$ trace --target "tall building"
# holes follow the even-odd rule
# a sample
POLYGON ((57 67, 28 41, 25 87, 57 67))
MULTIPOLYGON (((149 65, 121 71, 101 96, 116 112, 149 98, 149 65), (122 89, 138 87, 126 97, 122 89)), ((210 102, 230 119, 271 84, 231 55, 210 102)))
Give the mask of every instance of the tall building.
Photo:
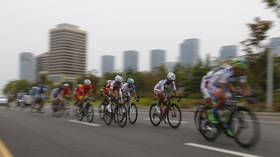
POLYGON ((280 55, 280 37, 274 37, 276 38, 271 38, 269 45, 269 47, 274 53, 274 55, 279 57, 280 55))
POLYGON ((36 78, 38 79, 41 74, 49 74, 49 58, 50 54, 51 53, 48 52, 44 53, 40 55, 39 54, 36 58, 36 78))
POLYGON ((230 45, 228 46, 223 46, 220 51, 220 59, 222 60, 226 60, 232 58, 237 57, 237 55, 238 47, 234 45, 230 45))
POLYGON ((164 50, 158 49, 153 49, 155 50, 151 50, 150 54, 151 58, 150 62, 151 68, 151 72, 154 68, 164 65, 166 57, 166 52, 164 50))
POLYGON ((102 70, 102 75, 103 77, 105 73, 109 72, 113 72, 114 70, 114 56, 109 55, 105 55, 103 56, 102 57, 102 68, 101 66, 102 70))
POLYGON ((135 72, 139 71, 138 70, 138 52, 133 50, 127 50, 129 51, 124 51, 124 68, 122 69, 127 70, 129 69, 135 72))
POLYGON ((178 62, 166 62, 164 65, 168 73, 169 72, 173 72, 175 67, 177 63, 178 62))
POLYGON ((199 39, 187 39, 181 44, 180 45, 180 61, 181 65, 186 66, 194 66, 198 63, 199 59, 199 39))
POLYGON ((22 52, 20 55, 20 79, 22 80, 26 80, 30 82, 36 81, 35 80, 35 59, 32 53, 28 52, 22 52))
POLYGON ((85 74, 86 67, 87 43, 87 33, 84 31, 79 29, 79 27, 74 25, 64 23, 57 25, 57 27, 50 30, 50 34, 49 57, 49 70, 48 68, 49 73, 48 78, 53 81, 58 82, 74 79, 77 76, 85 74))

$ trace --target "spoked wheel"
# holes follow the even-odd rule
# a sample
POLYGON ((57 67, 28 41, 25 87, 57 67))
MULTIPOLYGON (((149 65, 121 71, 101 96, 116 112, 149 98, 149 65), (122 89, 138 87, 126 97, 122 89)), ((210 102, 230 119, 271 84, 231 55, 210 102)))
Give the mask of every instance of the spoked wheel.
POLYGON ((237 111, 234 112, 232 116, 231 124, 234 132, 234 138, 235 140, 240 146, 245 147, 251 147, 255 145, 258 142, 260 134, 260 130, 258 121, 256 116, 248 109, 244 107, 238 107, 237 111))
POLYGON ((161 119, 160 115, 156 110, 156 105, 158 104, 152 104, 150 108, 149 113, 150 120, 153 126, 157 126, 161 123, 161 119))
POLYGON ((128 113, 129 121, 131 124, 135 124, 137 120, 138 116, 138 111, 137 107, 133 102, 130 106, 129 108, 128 106, 128 113))
POLYGON ((201 110, 204 106, 205 105, 200 105, 200 106, 196 108, 194 116, 194 121, 196 129, 200 130, 199 129, 199 115, 201 110))
POLYGON ((77 115, 77 119, 80 121, 82 121, 84 117, 84 111, 83 110, 85 109, 81 108, 80 107, 78 114, 77 115))
POLYGON ((92 106, 90 107, 89 108, 87 114, 87 115, 86 118, 87 116, 87 121, 90 123, 92 123, 94 118, 94 110, 92 106))
POLYGON ((127 111, 125 106, 121 104, 115 109, 115 113, 117 120, 117 121, 120 127, 124 127, 126 125, 127 121, 127 111))
POLYGON ((167 119, 170 126, 175 129, 179 127, 181 123, 182 116, 181 111, 178 105, 176 104, 172 104, 168 107, 167 114, 167 119))
POLYGON ((208 109, 204 108, 202 108, 199 113, 199 119, 198 117, 199 125, 199 129, 200 133, 204 136, 203 137, 209 141, 215 141, 220 133, 220 129, 217 127, 216 126, 216 125, 209 122, 206 116, 206 113, 204 112, 208 112, 208 109))
POLYGON ((104 109, 105 105, 106 104, 102 103, 100 104, 98 110, 99 108, 99 117, 100 119, 104 119, 104 109))
POLYGON ((109 112, 107 106, 104 106, 104 112, 103 110, 104 114, 104 121, 106 125, 110 125, 112 123, 114 116, 113 117, 113 112, 109 112))

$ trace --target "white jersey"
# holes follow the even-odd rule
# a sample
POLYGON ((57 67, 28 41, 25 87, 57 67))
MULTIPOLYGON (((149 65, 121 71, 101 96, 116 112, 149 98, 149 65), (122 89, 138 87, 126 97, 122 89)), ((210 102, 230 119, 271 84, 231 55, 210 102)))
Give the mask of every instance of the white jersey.
POLYGON ((159 90, 163 91, 169 88, 170 88, 175 91, 176 90, 176 86, 174 81, 173 81, 170 83, 168 83, 166 79, 164 80, 162 80, 158 82, 154 88, 154 90, 159 90))
POLYGON ((133 84, 130 88, 129 85, 130 84, 126 83, 122 86, 122 90, 126 92, 135 92, 136 90, 135 84, 134 86, 133 84))
POLYGON ((207 90, 208 86, 208 83, 210 79, 217 71, 218 70, 213 70, 209 71, 205 76, 203 76, 201 84, 201 89, 202 89, 206 88, 207 90))

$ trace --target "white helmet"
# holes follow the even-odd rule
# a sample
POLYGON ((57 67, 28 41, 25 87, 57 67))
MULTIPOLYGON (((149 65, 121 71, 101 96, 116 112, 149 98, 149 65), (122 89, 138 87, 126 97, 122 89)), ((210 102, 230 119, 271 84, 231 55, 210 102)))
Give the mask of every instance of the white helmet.
POLYGON ((123 82, 123 78, 119 75, 118 75, 115 77, 115 81, 119 82, 123 82))
POLYGON ((171 72, 169 72, 167 76, 167 79, 170 80, 174 81, 176 78, 175 74, 171 72))
POLYGON ((91 85, 91 81, 89 79, 85 79, 87 80, 84 80, 84 84, 88 86, 91 85))
POLYGON ((70 85, 67 83, 66 83, 62 86, 67 87, 70 85))

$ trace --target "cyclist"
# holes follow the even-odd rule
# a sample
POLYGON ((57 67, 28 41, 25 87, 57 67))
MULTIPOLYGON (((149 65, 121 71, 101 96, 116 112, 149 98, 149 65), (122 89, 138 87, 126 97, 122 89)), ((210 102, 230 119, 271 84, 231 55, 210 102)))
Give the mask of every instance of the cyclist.
POLYGON ((165 106, 166 104, 167 92, 166 90, 169 88, 171 88, 172 89, 175 96, 177 96, 175 81, 176 77, 174 73, 169 72, 166 79, 160 81, 155 85, 154 90, 154 94, 159 97, 159 101, 156 107, 156 109, 158 113, 162 113, 161 110, 163 110, 161 107, 162 102, 165 106))
POLYGON ((124 104, 125 103, 129 103, 127 104, 131 103, 131 97, 137 98, 136 97, 136 86, 134 84, 134 79, 130 78, 127 79, 127 83, 125 83, 122 87, 122 94, 125 98, 124 104))
MULTIPOLYGON (((226 68, 219 71, 212 76, 209 81, 208 86, 211 95, 217 100, 217 107, 209 111, 208 115, 208 119, 209 119, 211 123, 219 123, 216 119, 217 113, 216 109, 220 108, 222 105, 226 104, 230 104, 231 92, 236 93, 237 91, 233 85, 231 84, 234 82, 239 82, 242 90, 242 94, 246 97, 251 96, 250 91, 247 84, 246 77, 246 70, 248 66, 246 60, 242 59, 232 59, 230 63, 231 66, 226 67, 226 68)), ((233 132, 231 127, 228 123, 227 130, 228 134, 233 136, 233 132)))
POLYGON ((29 95, 31 96, 32 100, 32 104, 36 103, 35 102, 36 91, 37 87, 33 86, 35 87, 32 87, 29 91, 29 95))
POLYGON ((36 90, 36 97, 35 95, 36 99, 35 104, 39 104, 39 109, 35 109, 35 111, 41 111, 42 107, 43 109, 44 103, 44 99, 45 99, 47 95, 46 96, 47 92, 47 89, 46 89, 44 84, 41 84, 40 87, 39 86, 36 90))
MULTIPOLYGON (((93 88, 91 84, 91 81, 89 79, 85 79, 84 82, 80 88, 82 96, 82 100, 79 106, 82 107, 82 103, 84 103, 84 100, 90 98, 88 97, 93 97, 93 88)), ((86 110, 87 109, 91 106, 85 106, 86 110)))
POLYGON ((112 99, 111 99, 107 96, 112 96, 112 97, 115 101, 117 97, 120 96, 121 96, 121 90, 123 79, 120 75, 117 75, 115 78, 115 80, 110 81, 107 85, 105 89, 105 96, 108 102, 109 102, 107 106, 108 111, 111 112, 112 112, 111 107, 112 99))
POLYGON ((80 108, 81 106, 82 97, 83 95, 81 89, 82 85, 80 84, 75 88, 74 93, 74 95, 73 93, 75 100, 75 105, 79 106, 80 108))

